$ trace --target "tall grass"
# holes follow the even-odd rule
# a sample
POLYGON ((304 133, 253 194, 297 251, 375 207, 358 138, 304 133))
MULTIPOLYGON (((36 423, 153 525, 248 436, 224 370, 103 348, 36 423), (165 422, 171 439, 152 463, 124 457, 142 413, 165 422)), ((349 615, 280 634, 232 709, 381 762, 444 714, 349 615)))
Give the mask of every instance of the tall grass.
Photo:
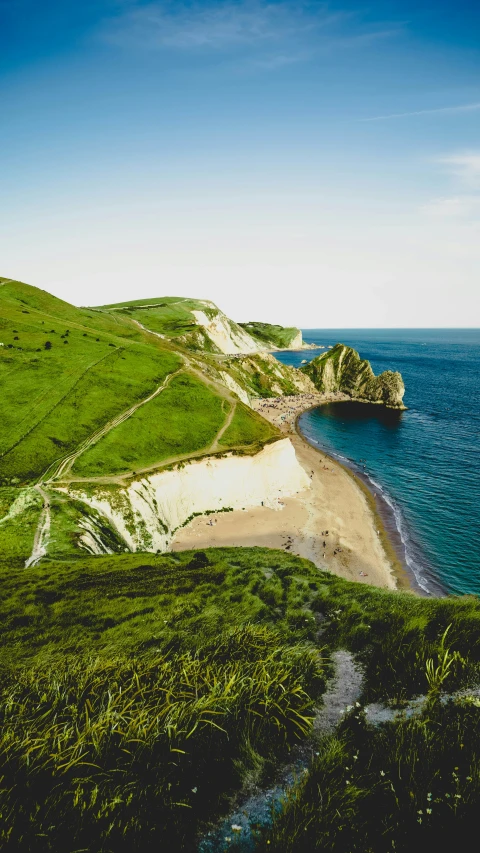
POLYGON ((139 659, 98 659, 70 658, 50 670, 38 667, 4 676, 1 697, 0 778, 1 843, 4 849, 19 851, 68 850, 154 850, 161 841, 163 850, 191 850, 197 827, 220 809, 226 795, 242 781, 238 777, 248 749, 258 756, 277 752, 309 730, 314 696, 322 682, 322 662, 317 651, 305 645, 284 646, 276 632, 262 626, 247 626, 225 635, 195 654, 190 652, 139 659))
POLYGON ((386 851, 416 852, 421 850, 450 851, 456 846, 459 850, 468 849, 468 840, 476 837, 480 796, 480 744, 479 740, 480 710, 478 699, 464 698, 446 704, 434 703, 420 717, 385 724, 377 728, 367 725, 362 710, 354 709, 343 724, 336 738, 329 739, 322 746, 307 775, 289 795, 280 814, 275 816, 267 847, 259 847, 278 853, 308 853, 319 851, 339 853, 382 853, 386 851))

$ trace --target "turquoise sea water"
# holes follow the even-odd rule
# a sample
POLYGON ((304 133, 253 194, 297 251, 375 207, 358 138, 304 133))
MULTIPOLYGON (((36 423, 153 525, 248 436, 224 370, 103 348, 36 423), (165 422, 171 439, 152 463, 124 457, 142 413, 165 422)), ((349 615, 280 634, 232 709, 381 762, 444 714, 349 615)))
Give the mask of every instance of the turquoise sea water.
MULTIPOLYGON (((395 412, 379 406, 351 403, 328 404, 301 415, 300 427, 307 438, 347 464, 363 477, 375 495, 377 504, 399 554, 420 587, 430 593, 480 593, 480 461, 478 452, 480 435, 480 330, 304 330, 304 340, 328 346, 341 342, 357 349, 361 357, 369 359, 376 374, 388 369, 401 371, 406 387, 404 400, 407 412, 395 412)), ((278 352, 279 361, 299 367, 302 359, 312 359, 318 352, 278 352)))

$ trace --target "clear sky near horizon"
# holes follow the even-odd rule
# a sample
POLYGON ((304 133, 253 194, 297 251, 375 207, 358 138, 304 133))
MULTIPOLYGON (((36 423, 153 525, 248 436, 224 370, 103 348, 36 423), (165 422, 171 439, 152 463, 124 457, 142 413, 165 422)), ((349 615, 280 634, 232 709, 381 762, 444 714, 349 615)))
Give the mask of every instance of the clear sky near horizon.
POLYGON ((237 320, 262 320, 305 327, 480 326, 480 4, 461 0, 394 0, 326 3, 255 0, 182 2, 127 0, 0 0, 0 188, 0 275, 23 279, 77 304, 101 304, 135 298, 177 294, 212 299, 237 320))

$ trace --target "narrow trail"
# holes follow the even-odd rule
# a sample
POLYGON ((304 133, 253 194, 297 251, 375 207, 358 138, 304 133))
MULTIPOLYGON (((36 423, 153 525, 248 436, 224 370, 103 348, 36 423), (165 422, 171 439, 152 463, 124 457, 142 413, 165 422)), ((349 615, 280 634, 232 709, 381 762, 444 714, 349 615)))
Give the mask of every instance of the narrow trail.
MULTIPOLYGON (((96 431, 73 451, 58 459, 46 470, 34 487, 42 496, 43 504, 35 535, 32 553, 25 564, 26 568, 36 565, 42 557, 46 556, 51 522, 50 499, 44 487, 56 482, 67 485, 71 483, 124 484, 132 477, 149 473, 179 462, 206 456, 220 451, 220 440, 232 422, 236 409, 238 400, 226 387, 214 381, 194 365, 188 355, 175 349, 175 351, 183 361, 183 366, 166 377, 158 388, 145 398, 137 402, 96 431), (68 475, 77 459, 86 451, 112 430, 130 417, 140 408, 162 393, 174 377, 187 370, 194 374, 205 384, 211 387, 229 403, 230 409, 222 426, 209 446, 198 451, 178 455, 124 474, 99 477, 69 477, 68 475)), ((134 319, 134 324, 145 332, 163 340, 164 336, 147 328, 134 319)))
POLYGON ((95 477, 63 477, 61 482, 65 484, 76 483, 116 484, 125 485, 133 477, 142 476, 149 473, 162 470, 171 465, 188 460, 202 458, 226 450, 219 446, 219 442, 225 432, 231 424, 236 408, 236 401, 232 401, 232 407, 224 423, 217 434, 212 444, 199 450, 173 456, 144 467, 138 467, 134 470, 117 475, 107 475, 95 477))
POLYGON ((343 650, 332 653, 334 673, 323 696, 322 706, 316 711, 311 734, 304 742, 293 748, 288 763, 281 768, 273 786, 264 790, 259 790, 238 802, 235 809, 214 829, 208 832, 200 839, 196 853, 223 853, 227 850, 232 850, 238 853, 253 853, 257 848, 253 828, 267 828, 271 825, 273 812, 280 810, 285 796, 299 778, 308 772, 308 766, 315 753, 321 739, 332 734, 343 716, 360 697, 363 684, 363 673, 350 652, 343 650))
POLYGON ((48 483, 61 478, 70 470, 76 460, 89 448, 113 429, 125 421, 141 407, 149 402, 159 395, 168 385, 175 376, 183 372, 183 368, 180 369, 168 375, 157 389, 147 397, 136 403, 106 424, 94 433, 87 439, 74 451, 56 462, 43 474, 41 483, 48 483))
POLYGON ((25 568, 29 568, 35 566, 43 556, 46 556, 51 521, 50 504, 50 499, 47 493, 45 492, 40 484, 36 484, 34 487, 42 497, 43 501, 43 507, 41 511, 34 538, 32 553, 25 563, 25 568))
MULTIPOLYGON (((205 384, 212 388, 230 404, 230 410, 224 423, 211 444, 197 451, 180 454, 159 461, 148 466, 138 467, 134 470, 117 475, 107 475, 95 477, 71 477, 65 476, 70 470, 76 458, 105 434, 132 414, 139 406, 147 402, 163 389, 159 389, 151 396, 124 414, 121 420, 115 419, 83 444, 74 453, 67 456, 61 461, 53 464, 58 465, 58 470, 53 469, 47 482, 59 480, 66 484, 84 482, 102 484, 124 484, 134 476, 143 475, 189 459, 200 458, 221 451, 220 441, 233 420, 238 402, 237 398, 223 385, 214 381, 195 366, 185 353, 174 350, 183 359, 184 365, 183 370, 187 370, 195 375, 205 384)), ((142 330, 158 338, 163 339, 162 335, 149 329, 136 320, 131 320, 142 330)), ((48 470, 41 480, 45 483, 45 477, 49 474, 48 470)))
POLYGON ((224 424, 217 434, 213 442, 207 452, 215 452, 222 448, 219 447, 220 441, 224 434, 227 430, 232 422, 236 409, 236 402, 233 402, 224 424))

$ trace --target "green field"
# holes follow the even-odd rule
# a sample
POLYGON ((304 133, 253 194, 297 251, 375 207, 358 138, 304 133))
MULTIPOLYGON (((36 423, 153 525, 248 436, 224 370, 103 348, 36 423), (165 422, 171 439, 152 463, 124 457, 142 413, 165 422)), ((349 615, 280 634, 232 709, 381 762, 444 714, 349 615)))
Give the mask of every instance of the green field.
POLYGON ((221 438, 219 443, 223 447, 238 447, 258 445, 259 449, 262 444, 278 437, 279 433, 275 427, 256 413, 242 404, 238 403, 231 423, 221 438))
POLYGON ((144 334, 128 327, 123 321, 83 309, 77 309, 33 288, 15 283, 0 288, 1 317, 0 337, 4 346, 0 348, 0 382, 2 390, 2 432, 0 442, 0 482, 9 483, 13 480, 27 482, 36 479, 54 461, 73 449, 92 433, 134 403, 151 393, 168 374, 181 366, 180 358, 153 339, 146 341, 144 334))
POLYGON ((108 851, 194 851, 196 834, 229 809, 230 798, 243 787, 268 787, 277 767, 289 761, 288 747, 307 736, 324 687, 331 652, 337 648, 353 651, 365 674, 360 703, 347 712, 333 736, 328 733, 303 753, 308 772, 299 775, 271 827, 261 826, 254 853, 321 850, 337 853, 389 850, 418 850, 431 840, 440 851, 475 827, 480 793, 480 701, 466 687, 477 682, 480 657, 480 602, 475 598, 425 600, 406 593, 389 593, 324 574, 309 562, 275 550, 227 548, 156 556, 144 554, 45 562, 25 573, 4 564, 1 612, 0 794, 2 848, 14 851, 108 851), (365 703, 394 701, 397 708, 417 694, 427 694, 425 710, 378 725, 369 724, 364 713, 365 703), (459 698, 442 699, 460 688, 459 698))
POLYGON ((93 477, 108 473, 122 473, 153 465, 174 456, 191 453, 209 447, 223 424, 229 408, 227 401, 218 396, 197 378, 186 372, 174 377, 162 393, 138 410, 127 420, 110 432, 96 444, 79 457, 73 468, 73 473, 79 476, 93 477))
MULTIPOLYGON (((0 439, 0 485, 35 482, 56 460, 60 460, 125 411, 151 394, 169 374, 179 369, 183 360, 173 344, 141 330, 131 319, 137 309, 152 330, 179 336, 193 320, 191 310, 217 311, 199 301, 170 298, 137 301, 118 310, 100 309, 78 309, 40 290, 14 281, 1 286, 0 353, 0 385, 2 389, 2 431, 0 439)), ((155 464, 172 455, 184 455, 210 445, 220 427, 227 412, 223 394, 190 377, 174 381, 159 398, 141 408, 110 435, 104 437, 78 460, 75 471, 83 476, 124 472, 133 468, 155 464)), ((271 430, 258 419, 249 422, 246 443, 261 443, 271 430)), ((234 427, 230 433, 237 445, 238 430, 234 427)))

